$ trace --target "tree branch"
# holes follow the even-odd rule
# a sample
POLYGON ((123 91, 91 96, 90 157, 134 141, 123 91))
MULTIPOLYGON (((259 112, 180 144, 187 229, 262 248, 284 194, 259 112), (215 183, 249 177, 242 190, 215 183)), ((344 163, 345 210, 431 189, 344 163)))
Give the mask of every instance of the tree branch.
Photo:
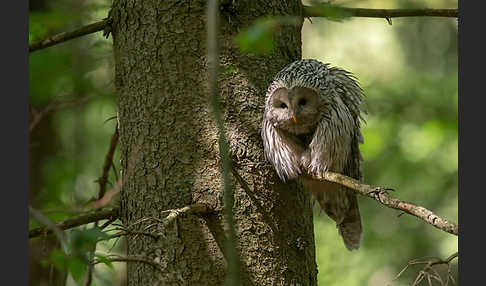
POLYGON ((29 213, 37 220, 41 223, 45 225, 44 229, 54 233, 61 245, 62 250, 67 254, 66 239, 64 234, 60 228, 52 221, 44 215, 39 211, 29 206, 29 213))
MULTIPOLYGON (((155 261, 151 260, 147 257, 139 256, 118 256, 114 257, 107 257, 107 259, 111 262, 136 262, 148 264, 161 271, 161 265, 155 261)), ((104 261, 97 259, 96 259, 90 263, 93 265, 101 263, 104 263, 104 261)))
POLYGON ((42 119, 50 113, 66 108, 71 107, 77 106, 86 103, 90 100, 94 98, 94 96, 87 96, 81 98, 69 100, 59 100, 53 99, 42 111, 38 111, 30 104, 31 115, 31 119, 29 129, 30 133, 42 119))
POLYGON ((110 19, 105 19, 100 21, 84 26, 69 32, 65 32, 61 33, 45 38, 45 39, 29 45, 29 53, 55 45, 69 40, 100 31, 104 29, 110 23, 110 19))
MULTIPOLYGON (((383 18, 388 19, 399 17, 418 17, 422 16, 435 17, 453 17, 458 18, 458 9, 433 9, 429 8, 417 9, 381 9, 353 8, 341 7, 329 5, 313 6, 309 6, 303 5, 303 17, 328 17, 335 18, 336 16, 343 17, 360 17, 383 18)), ((105 30, 110 24, 111 18, 108 18, 79 28, 69 32, 65 32, 54 35, 29 45, 29 53, 49 47, 63 42, 100 31, 105 30)))
POLYGON ((412 266, 419 265, 425 265, 418 273, 412 285, 413 286, 419 285, 422 280, 427 279, 430 285, 432 286, 432 279, 436 280, 442 285, 448 285, 449 281, 456 282, 452 274, 451 263, 454 259, 458 257, 458 251, 444 260, 437 257, 421 258, 410 260, 407 264, 395 277, 391 282, 397 281, 400 277, 406 270, 412 266), (447 275, 446 282, 444 282, 440 275, 433 267, 437 265, 447 265, 447 275))
POLYGON ((324 180, 340 184, 354 190, 361 195, 369 197, 390 208, 397 209, 421 219, 439 229, 457 236, 458 234, 458 225, 452 222, 442 218, 436 215, 431 211, 421 206, 416 205, 412 203, 402 201, 396 198, 391 197, 387 192, 390 189, 363 184, 354 179, 337 173, 326 172, 322 174, 315 174, 313 173, 309 174, 313 179, 320 180, 324 180))
POLYGON ((432 9, 428 8, 416 9, 379 9, 357 8, 340 7, 331 5, 309 6, 303 5, 303 17, 334 17, 338 16, 345 17, 359 17, 382 18, 387 19, 401 17, 453 17, 458 18, 458 9, 432 9))
MULTIPOLYGON (((88 214, 80 216, 75 218, 71 218, 56 224, 56 227, 61 230, 65 230, 104 219, 112 219, 119 216, 119 210, 120 209, 116 208, 111 210, 106 210, 88 214)), ((39 227, 29 231, 29 238, 37 237, 43 234, 48 234, 53 231, 47 227, 39 227)))
POLYGON ((162 214, 166 213, 170 213, 163 220, 162 222, 164 226, 165 227, 169 226, 176 218, 181 216, 182 215, 187 214, 191 214, 199 216, 207 214, 211 212, 212 210, 206 205, 201 203, 198 203, 190 205, 177 209, 167 210, 162 212, 162 214))
POLYGON ((154 240, 158 240, 160 236, 151 232, 136 231, 120 230, 121 232, 111 235, 105 238, 101 238, 97 240, 97 242, 110 240, 124 236, 134 235, 135 236, 145 236, 153 238, 154 240))
MULTIPOLYGON (((110 146, 108 151, 105 157, 105 161, 103 167, 102 175, 98 180, 99 186, 98 201, 104 197, 106 190, 106 184, 108 180, 109 171, 113 162, 113 157, 116 147, 118 140, 119 135, 118 130, 118 125, 116 125, 115 130, 110 142, 110 146)), ((89 264, 86 276, 87 278, 85 282, 85 286, 91 286, 92 280, 94 265, 89 264)), ((96 250, 96 241, 92 247, 92 255, 96 250)), ((95 222, 95 227, 98 227, 98 221, 95 222)), ((99 209, 96 211, 100 211, 99 209)), ((107 221, 110 222, 111 220, 107 221)))
POLYGON ((102 199, 106 192, 106 185, 109 172, 113 162, 113 157, 118 141, 119 135, 118 130, 118 126, 115 126, 115 130, 110 142, 110 146, 108 151, 105 157, 105 161, 104 163, 101 177, 98 180, 99 185, 99 189, 98 200, 102 199))

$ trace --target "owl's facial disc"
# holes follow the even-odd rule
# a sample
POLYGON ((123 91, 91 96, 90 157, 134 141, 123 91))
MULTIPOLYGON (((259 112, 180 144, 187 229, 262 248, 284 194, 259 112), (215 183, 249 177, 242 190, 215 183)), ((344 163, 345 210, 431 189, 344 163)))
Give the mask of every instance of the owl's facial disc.
POLYGON ((278 89, 273 93, 272 100, 272 117, 275 127, 282 129, 294 134, 300 134, 312 132, 317 124, 319 111, 319 99, 317 93, 312 89, 300 87, 295 87, 291 89, 283 88, 278 89))

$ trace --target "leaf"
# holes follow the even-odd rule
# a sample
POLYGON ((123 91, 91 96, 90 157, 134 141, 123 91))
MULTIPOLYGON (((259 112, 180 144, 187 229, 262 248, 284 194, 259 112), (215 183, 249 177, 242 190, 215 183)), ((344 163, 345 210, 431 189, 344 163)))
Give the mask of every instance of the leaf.
POLYGON ((59 249, 55 249, 50 253, 49 257, 49 261, 55 266, 55 268, 61 271, 64 271, 66 268, 69 258, 64 252, 59 249))
POLYGON ((258 54, 263 54, 270 53, 274 48, 274 43, 272 38, 271 27, 268 23, 258 22, 250 27, 239 33, 235 39, 236 44, 237 44, 242 52, 247 53, 252 52, 258 54))
POLYGON ((72 230, 69 234, 69 238, 72 256, 80 258, 84 258, 88 252, 92 252, 96 243, 100 239, 106 238, 109 236, 97 227, 94 227, 89 229, 76 229, 72 230))
POLYGON ((105 256, 99 254, 95 254, 95 257, 102 263, 106 265, 112 269, 114 269, 113 266, 112 261, 108 258, 105 256))
POLYGON ((314 6, 309 6, 305 7, 306 11, 319 14, 319 15, 328 19, 328 20, 341 22, 339 21, 341 21, 352 16, 352 12, 349 10, 338 5, 334 5, 329 3, 322 3, 315 1, 310 2, 314 6))
POLYGON ((274 31, 281 25, 295 25, 299 23, 299 17, 283 17, 261 18, 255 21, 255 23, 238 34, 235 38, 235 42, 243 53, 268 54, 274 50, 275 46, 273 36, 274 31))
POLYGON ((86 271, 87 265, 86 261, 80 258, 74 257, 68 261, 68 269, 74 279, 78 281, 83 278, 86 271))
POLYGON ((78 257, 71 257, 67 255, 59 249, 55 249, 50 253, 49 260, 54 266, 57 270, 64 271, 68 270, 71 273, 72 277, 76 280, 83 278, 85 271, 86 273, 87 262, 85 259, 78 257))

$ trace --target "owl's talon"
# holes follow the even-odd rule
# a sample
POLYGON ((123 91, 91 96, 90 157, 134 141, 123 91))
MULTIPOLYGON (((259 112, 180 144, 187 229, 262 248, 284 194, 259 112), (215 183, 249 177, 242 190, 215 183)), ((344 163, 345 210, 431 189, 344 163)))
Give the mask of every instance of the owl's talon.
POLYGON ((366 193, 369 194, 376 194, 387 193, 389 191, 395 191, 395 190, 391 188, 381 187, 375 187, 374 189, 366 193))

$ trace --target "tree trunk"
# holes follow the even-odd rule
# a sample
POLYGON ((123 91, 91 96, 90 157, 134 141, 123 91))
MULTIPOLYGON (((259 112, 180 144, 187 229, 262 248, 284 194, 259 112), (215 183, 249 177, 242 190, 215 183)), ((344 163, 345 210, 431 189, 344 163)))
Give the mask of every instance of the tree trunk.
MULTIPOLYGON (((58 141, 59 139, 55 129, 54 121, 51 116, 47 116, 37 124, 34 130, 30 133, 29 172, 29 205, 37 209, 44 207, 42 204, 42 187, 46 185, 45 168, 45 162, 55 157, 59 147, 58 141)), ((51 263, 44 265, 41 261, 47 259, 52 250, 60 247, 58 239, 53 236, 46 236, 39 239, 29 240, 29 285, 34 286, 42 286, 46 285, 59 286, 65 285, 67 275, 67 271, 60 271, 51 263)), ((36 110, 42 110, 46 107, 45 105, 40 107, 36 106, 36 110)))
MULTIPOLYGON (((127 255, 144 257, 160 265, 157 269, 148 263, 128 262, 128 285, 222 285, 225 278, 227 264, 224 257, 225 226, 222 213, 222 180, 217 142, 217 129, 209 106, 206 69, 206 1, 126 1, 114 1, 113 16, 113 32, 116 76, 115 80, 118 96, 121 159, 123 171, 123 185, 121 193, 122 222, 132 231, 151 231, 160 238, 128 235, 127 240, 127 255), (158 221, 166 216, 163 211, 201 202, 205 203, 216 211, 201 218, 191 215, 181 215, 171 226, 163 227, 158 221), (136 224, 141 218, 150 218, 136 224)), ((284 184, 277 178, 272 167, 264 159, 260 133, 265 91, 274 74, 288 63, 301 58, 301 25, 278 27, 274 33, 275 49, 273 54, 265 56, 242 55, 234 45, 234 36, 261 16, 301 15, 302 6, 299 0, 271 1, 253 0, 249 1, 232 1, 221 9, 219 39, 221 68, 220 85, 221 107, 224 113, 225 125, 235 168, 251 189, 250 197, 235 180, 235 202, 233 207, 242 281, 241 285, 316 285, 317 274, 310 195, 296 181, 284 184)))

